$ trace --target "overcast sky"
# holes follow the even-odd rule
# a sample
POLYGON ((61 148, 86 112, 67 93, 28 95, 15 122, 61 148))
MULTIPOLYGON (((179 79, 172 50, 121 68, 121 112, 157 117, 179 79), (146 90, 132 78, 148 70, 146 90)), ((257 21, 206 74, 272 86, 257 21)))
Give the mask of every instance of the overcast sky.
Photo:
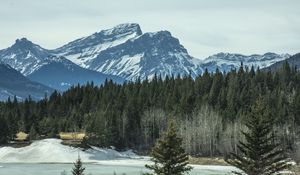
POLYGON ((292 54, 300 52, 300 0, 0 0, 0 49, 8 47, 14 43, 17 38, 25 37, 45 48, 51 49, 59 47, 68 42, 81 37, 89 35, 98 31, 112 27, 118 24, 130 22, 139 23, 144 32, 153 32, 161 30, 168 30, 177 38, 178 38, 192 56, 202 59, 210 55, 220 52, 228 52, 248 54, 271 52, 292 54))

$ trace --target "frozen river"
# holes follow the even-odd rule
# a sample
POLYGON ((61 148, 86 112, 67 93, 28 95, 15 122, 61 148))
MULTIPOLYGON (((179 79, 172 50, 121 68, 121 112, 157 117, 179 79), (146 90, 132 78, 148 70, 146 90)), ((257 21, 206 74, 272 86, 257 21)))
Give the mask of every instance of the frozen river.
MULTIPOLYGON (((72 163, 80 156, 86 168, 86 175, 92 174, 93 175, 113 175, 114 173, 121 174, 125 173, 128 175, 140 175, 141 173, 146 171, 143 165, 151 163, 148 157, 138 156, 131 151, 119 152, 113 149, 93 148, 85 151, 61 144, 62 141, 58 139, 47 139, 43 140, 37 141, 28 146, 20 148, 4 147, 0 147, 0 175, 60 175, 64 170, 67 175, 71 175, 72 163)), ((189 173, 192 175, 222 175, 229 174, 234 168, 227 166, 209 166, 193 165, 194 169, 189 173)))
MULTIPOLYGON (((1 164, 0 162, 0 175, 60 175, 65 170, 67 175, 71 175, 70 171, 71 171, 73 164, 33 164, 9 163, 1 164)), ((86 168, 86 175, 92 174, 93 175, 113 175, 115 171, 118 175, 122 175, 124 172, 128 175, 139 175, 145 171, 144 167, 140 165, 112 165, 94 164, 90 163, 84 165, 86 168)), ((197 166, 189 173, 192 175, 221 175, 230 174, 230 167, 214 166, 197 166)))

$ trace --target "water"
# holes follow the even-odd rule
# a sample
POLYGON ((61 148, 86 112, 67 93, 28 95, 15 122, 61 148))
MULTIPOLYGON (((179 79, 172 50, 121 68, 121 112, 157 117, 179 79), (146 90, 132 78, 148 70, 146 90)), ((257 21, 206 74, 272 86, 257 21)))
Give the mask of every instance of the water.
MULTIPOLYGON (((66 175, 71 175, 72 164, 42 164, 34 163, 30 164, 22 163, 0 163, 0 175, 61 175, 61 172, 66 171, 66 175)), ((98 164, 94 164, 90 163, 88 164, 84 164, 84 167, 86 167, 86 175, 92 174, 93 175, 113 175, 114 171, 118 175, 122 175, 122 173, 126 173, 128 175, 139 175, 143 172, 145 172, 144 166, 140 165, 118 165, 98 164)), ((223 166, 204 166, 196 165, 192 171, 191 171, 190 175, 223 175, 227 174, 228 175, 232 168, 223 166)))

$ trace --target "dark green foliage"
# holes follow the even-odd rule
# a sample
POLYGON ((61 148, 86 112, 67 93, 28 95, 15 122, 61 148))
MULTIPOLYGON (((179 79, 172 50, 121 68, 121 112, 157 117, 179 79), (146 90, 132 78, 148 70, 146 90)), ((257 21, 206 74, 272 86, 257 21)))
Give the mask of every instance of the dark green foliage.
POLYGON ((6 120, 2 119, 4 118, 0 116, 0 144, 7 143, 7 142, 9 138, 9 129, 7 125, 6 120))
MULTIPOLYGON (((280 149, 279 144, 275 142, 275 137, 273 133, 274 122, 274 118, 270 114, 269 110, 266 108, 266 104, 261 101, 260 98, 252 109, 249 115, 246 123, 247 131, 243 131, 242 133, 245 137, 245 141, 240 141, 238 148, 241 154, 232 153, 232 159, 227 160, 228 163, 238 168, 248 175, 271 175, 283 170, 288 167, 286 158, 282 149, 280 149)), ((233 173, 241 175, 244 173, 238 172, 233 173)))
MULTIPOLYGON (((227 73, 210 73, 206 70, 203 74, 193 79, 189 76, 181 77, 177 76, 167 77, 163 81, 160 76, 155 76, 151 81, 147 80, 132 82, 127 82, 121 85, 108 80, 101 86, 94 86, 92 82, 82 86, 74 86, 64 93, 60 93, 56 91, 41 101, 34 101, 29 98, 19 103, 16 99, 5 102, 0 102, 0 114, 8 127, 8 135, 11 139, 18 131, 35 132, 37 136, 54 137, 60 132, 86 131, 89 135, 85 145, 114 146, 118 149, 130 148, 142 151, 151 148, 163 128, 167 125, 166 121, 168 116, 174 115, 179 124, 191 119, 192 114, 204 106, 208 106, 222 118, 221 128, 225 129, 238 121, 243 121, 248 114, 250 108, 260 96, 264 99, 278 127, 287 126, 287 131, 279 137, 287 150, 294 149, 295 139, 290 139, 292 134, 297 133, 300 123, 300 73, 285 66, 274 73, 251 69, 245 69, 241 66, 240 70, 233 70, 227 73), (161 111, 163 118, 150 118, 145 114, 149 111, 161 111)), ((221 154, 217 145, 213 152, 201 152, 202 155, 208 156, 221 154)), ((222 139, 223 130, 215 134, 218 139, 222 139)))
POLYGON ((37 133, 34 125, 32 125, 30 130, 29 135, 30 140, 35 140, 39 138, 39 137, 37 133))
POLYGON ((72 175, 84 175, 85 168, 83 167, 82 162, 79 156, 78 157, 78 158, 76 162, 75 161, 74 166, 72 170, 72 175))
POLYGON ((154 163, 154 165, 146 165, 146 169, 147 168, 154 172, 155 175, 182 175, 192 169, 192 167, 188 166, 188 156, 185 152, 182 146, 182 140, 177 134, 176 128, 174 124, 174 122, 170 122, 168 129, 164 136, 158 140, 156 144, 150 153, 151 159, 154 163))

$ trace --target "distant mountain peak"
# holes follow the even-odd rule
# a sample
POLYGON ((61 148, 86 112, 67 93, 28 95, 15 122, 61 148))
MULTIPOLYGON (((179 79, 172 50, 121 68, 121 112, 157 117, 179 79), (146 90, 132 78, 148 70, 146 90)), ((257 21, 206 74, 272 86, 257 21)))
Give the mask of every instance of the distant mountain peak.
POLYGON ((248 67, 261 68, 267 67, 275 63, 276 62, 286 59, 291 55, 287 54, 278 54, 269 52, 261 55, 257 54, 247 55, 228 53, 224 53, 223 52, 210 56, 204 60, 202 65, 204 68, 208 68, 209 72, 213 72, 218 68, 224 72, 230 71, 231 69, 238 68, 242 62, 244 66, 248 67))
POLYGON ((25 38, 20 38, 22 39, 17 39, 15 43, 10 47, 1 51, 0 54, 0 59, 7 64, 8 64, 13 68, 20 72, 24 75, 28 75, 33 72, 37 69, 42 65, 45 64, 45 60, 50 54, 47 50, 32 42, 25 38))
POLYGON ((23 43, 21 42, 26 43, 28 42, 30 43, 32 42, 27 39, 28 38, 22 37, 24 38, 16 39, 16 43, 23 43))
POLYGON ((100 32, 102 32, 106 34, 107 35, 115 35, 131 33, 136 33, 137 35, 141 35, 142 33, 142 31, 139 25, 140 24, 134 23, 123 23, 125 24, 120 24, 110 29, 104 30, 100 32))
POLYGON ((163 36, 172 37, 172 35, 169 31, 163 30, 156 32, 152 32, 146 33, 152 37, 155 36, 163 36))
POLYGON ((100 31, 89 36, 85 37, 72 41, 65 45, 52 51, 52 53, 57 55, 66 57, 73 62, 87 69, 87 65, 92 59, 96 58, 99 53, 109 48, 122 44, 131 39, 138 38, 136 37, 142 36, 142 31, 139 25, 135 23, 124 23, 126 24, 121 24, 114 27, 110 29, 100 31))
POLYGON ((120 76, 130 81, 139 78, 144 79, 153 77, 156 73, 164 77, 167 75, 188 75, 191 71, 194 76, 202 71, 196 64, 196 59, 188 55, 187 51, 180 43, 178 39, 172 36, 170 32, 166 31, 160 31, 158 32, 145 33, 140 36, 130 39, 123 43, 106 49, 98 53, 96 57, 90 59, 90 61, 85 64, 87 68, 108 74, 120 76))
MULTIPOLYGON (((164 39, 169 38, 174 38, 170 32, 168 31, 159 31, 157 32, 150 32, 143 34, 144 37, 148 37, 150 38, 157 39, 158 42, 164 39)), ((178 42, 179 44, 179 39, 178 42)))
POLYGON ((27 50, 32 48, 35 44, 34 44, 26 38, 22 38, 20 39, 16 39, 15 43, 11 46, 11 48, 15 48, 24 49, 22 50, 26 49, 27 50))

